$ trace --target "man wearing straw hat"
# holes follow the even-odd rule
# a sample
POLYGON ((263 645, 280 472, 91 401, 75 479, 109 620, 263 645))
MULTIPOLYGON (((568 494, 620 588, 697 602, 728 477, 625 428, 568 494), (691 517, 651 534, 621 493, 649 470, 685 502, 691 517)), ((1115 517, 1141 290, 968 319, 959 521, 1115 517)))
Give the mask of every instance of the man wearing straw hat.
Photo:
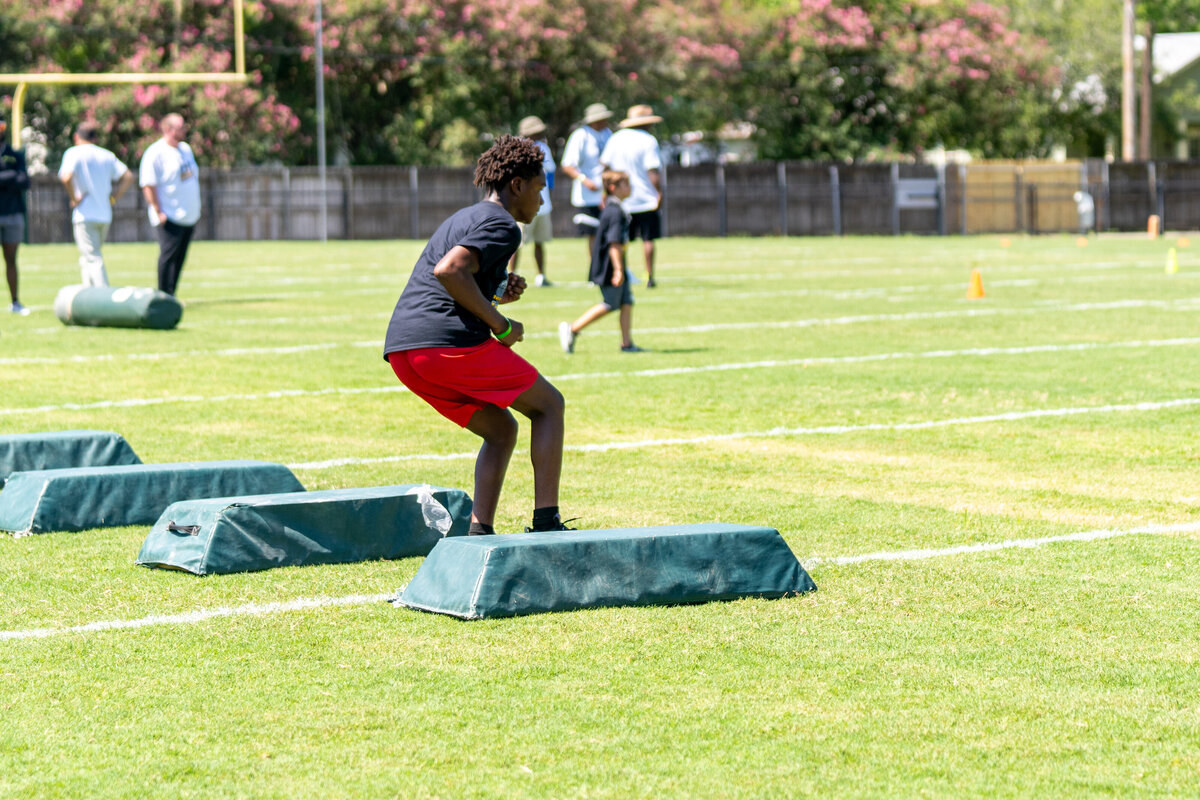
MULTIPOLYGON (((539 287, 553 286, 546 275, 546 261, 544 244, 552 240, 551 201, 549 191, 554 187, 555 165, 551 149, 546 140, 546 125, 538 116, 527 116, 518 122, 518 136, 532 140, 542 152, 544 157, 543 166, 547 182, 541 191, 542 206, 531 223, 520 223, 522 234, 522 247, 532 242, 534 246, 534 255, 537 272, 534 284, 539 287)), ((520 250, 513 255, 509 268, 516 272, 520 250)))
POLYGON ((642 238, 648 288, 655 287, 654 268, 655 240, 661 236, 660 208, 662 197, 660 178, 661 162, 657 140, 647 129, 662 120, 649 105, 639 104, 629 108, 625 119, 618 124, 620 130, 609 139, 600 159, 606 169, 624 172, 629 175, 632 193, 622 204, 631 217, 629 238, 642 238))
POLYGON ((588 257, 590 261, 601 210, 602 191, 601 178, 603 171, 600 156, 612 135, 608 122, 614 114, 602 103, 593 103, 585 108, 581 123, 569 136, 563 153, 561 167, 565 175, 572 179, 571 203, 576 210, 575 218, 577 234, 588 238, 588 257))

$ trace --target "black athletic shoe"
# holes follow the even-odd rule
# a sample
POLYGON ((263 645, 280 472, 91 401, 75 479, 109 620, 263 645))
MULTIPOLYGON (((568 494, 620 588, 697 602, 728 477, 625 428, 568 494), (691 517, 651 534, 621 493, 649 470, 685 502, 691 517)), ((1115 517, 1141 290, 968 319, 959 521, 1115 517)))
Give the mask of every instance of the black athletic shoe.
POLYGON ((631 343, 630 345, 621 347, 621 352, 626 353, 636 353, 645 352, 645 350, 635 344, 631 343))
POLYGON ((523 532, 535 532, 573 531, 578 529, 566 526, 566 523, 574 521, 579 518, 574 518, 563 521, 557 518, 547 526, 541 527, 526 527, 523 532))

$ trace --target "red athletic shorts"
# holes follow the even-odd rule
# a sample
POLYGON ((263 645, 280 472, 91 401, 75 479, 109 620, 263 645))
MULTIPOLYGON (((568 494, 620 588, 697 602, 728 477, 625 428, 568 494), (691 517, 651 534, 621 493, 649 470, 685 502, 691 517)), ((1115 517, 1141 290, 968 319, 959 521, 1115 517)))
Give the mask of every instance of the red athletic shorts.
POLYGON ((517 397, 533 385, 540 373, 535 368, 510 348, 492 339, 482 344, 466 348, 426 348, 392 352, 387 358, 399 380, 410 390, 428 403, 441 414, 465 428, 475 412, 489 404, 507 409, 517 397))

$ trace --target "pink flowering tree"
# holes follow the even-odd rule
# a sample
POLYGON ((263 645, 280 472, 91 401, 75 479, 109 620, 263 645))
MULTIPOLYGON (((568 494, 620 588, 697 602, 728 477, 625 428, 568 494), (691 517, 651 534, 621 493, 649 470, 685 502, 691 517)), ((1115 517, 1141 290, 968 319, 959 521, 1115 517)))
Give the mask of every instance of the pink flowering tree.
POLYGON ((763 155, 775 158, 834 157, 840 159, 889 158, 937 145, 972 150, 986 156, 1030 155, 1044 151, 1050 145, 1047 129, 1056 74, 1044 41, 1014 32, 1001 9, 981 2, 933 2, 917 0, 857 4, 832 0, 800 0, 800 11, 781 12, 775 24, 766 26, 758 45, 766 57, 752 76, 746 112, 758 126, 763 155))
MULTIPOLYGON (((604 102, 619 110, 638 101, 657 105, 676 126, 711 124, 725 119, 731 106, 721 104, 722 86, 735 75, 739 63, 736 15, 726 15, 719 0, 329 0, 325 6, 325 57, 331 143, 356 163, 417 163, 458 164, 473 161, 490 136, 512 130, 520 116, 542 115, 556 138, 563 137, 588 103, 604 102)), ((300 78, 310 67, 295 72, 296 80, 280 75, 279 92, 299 109, 303 95, 311 98, 311 78, 300 78)), ((311 64, 312 19, 304 16, 299 57, 306 66, 311 64)), ((295 6, 293 0, 277 0, 274 7, 295 6)))

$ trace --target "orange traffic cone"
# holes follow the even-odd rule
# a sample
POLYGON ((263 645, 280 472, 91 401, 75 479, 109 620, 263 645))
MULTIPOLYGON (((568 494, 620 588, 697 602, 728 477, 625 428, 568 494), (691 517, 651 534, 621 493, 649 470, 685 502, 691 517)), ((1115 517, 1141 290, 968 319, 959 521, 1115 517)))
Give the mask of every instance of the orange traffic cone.
POLYGON ((973 269, 971 273, 969 286, 966 294, 967 299, 980 299, 985 296, 980 269, 973 269))

